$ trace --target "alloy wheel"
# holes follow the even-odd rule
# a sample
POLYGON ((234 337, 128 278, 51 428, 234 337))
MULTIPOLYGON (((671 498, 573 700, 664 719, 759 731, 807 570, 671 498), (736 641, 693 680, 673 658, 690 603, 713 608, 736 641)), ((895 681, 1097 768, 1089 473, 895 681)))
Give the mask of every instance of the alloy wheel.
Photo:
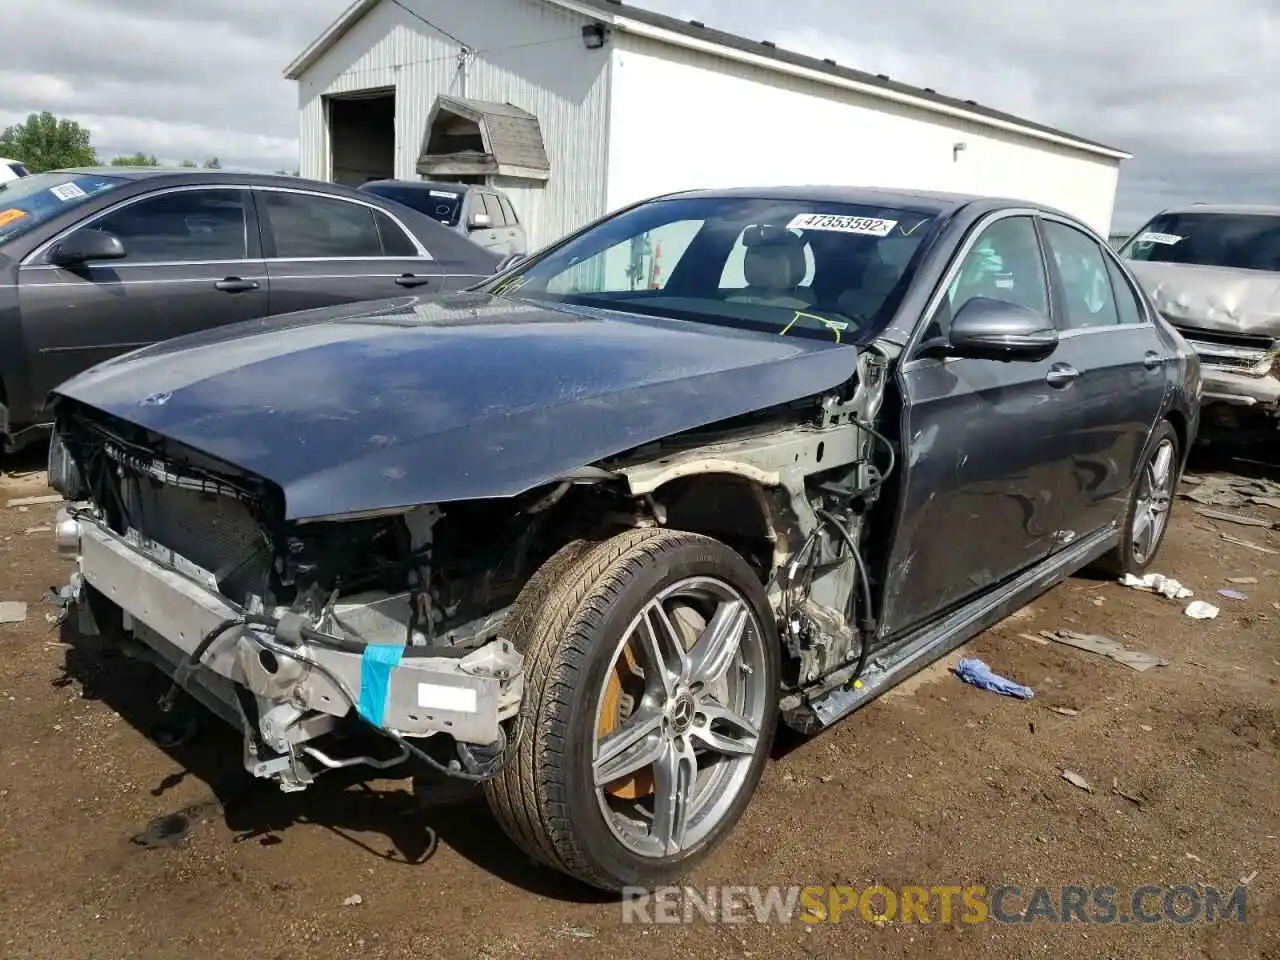
POLYGON ((624 632, 598 695, 592 771, 598 802, 610 831, 629 851, 648 858, 672 858, 702 841, 728 816, 747 780, 752 763, 760 747, 769 699, 764 632, 748 601, 734 587, 716 578, 696 577, 670 585, 648 601, 624 632))
POLYGON ((1163 438, 1149 457, 1140 477, 1132 524, 1131 537, 1133 558, 1140 566, 1148 561, 1161 541, 1167 523, 1171 505, 1174 480, 1175 444, 1168 437, 1163 438))

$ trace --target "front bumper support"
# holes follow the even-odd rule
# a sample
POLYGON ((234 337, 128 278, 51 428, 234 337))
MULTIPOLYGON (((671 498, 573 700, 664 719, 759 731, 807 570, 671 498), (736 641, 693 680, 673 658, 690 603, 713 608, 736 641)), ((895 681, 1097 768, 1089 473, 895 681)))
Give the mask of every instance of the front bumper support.
MULTIPOLYGON (((248 625, 231 629, 208 649, 187 688, 227 721, 246 723, 237 687, 249 692, 256 701, 260 737, 275 751, 296 756, 296 745, 331 731, 337 720, 356 710, 371 724, 413 739, 445 733, 463 743, 488 746, 502 738, 501 722, 517 713, 523 692, 523 657, 505 640, 498 637, 471 651, 460 650, 443 657, 437 649, 371 643, 362 656, 310 643, 283 651, 271 628, 248 625)), ((208 633, 243 611, 205 585, 151 557, 88 515, 79 515, 79 576, 72 581, 87 583, 123 611, 125 626, 148 651, 153 662, 172 678, 208 633)))

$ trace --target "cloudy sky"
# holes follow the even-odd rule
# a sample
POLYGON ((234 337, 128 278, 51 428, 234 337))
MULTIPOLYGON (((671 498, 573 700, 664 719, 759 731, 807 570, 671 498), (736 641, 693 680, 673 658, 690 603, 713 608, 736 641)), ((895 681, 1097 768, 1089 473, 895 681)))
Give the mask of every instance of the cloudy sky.
MULTIPOLYGON (((1269 0, 1165 0, 1161 3, 1121 4, 1100 0, 908 0, 898 5, 858 0, 643 0, 647 7, 802 51, 983 103, 1132 151, 1137 157, 1123 167, 1115 229, 1132 228, 1162 204, 1193 199, 1244 202, 1276 198, 1272 184, 1280 179, 1280 97, 1280 6, 1269 0)), ((281 79, 282 68, 347 5, 348 0, 58 0, 0 0, 0 127, 44 109, 85 122, 102 157, 142 150, 167 160, 219 158, 225 163, 271 170, 296 166, 296 101, 292 84, 281 79)))

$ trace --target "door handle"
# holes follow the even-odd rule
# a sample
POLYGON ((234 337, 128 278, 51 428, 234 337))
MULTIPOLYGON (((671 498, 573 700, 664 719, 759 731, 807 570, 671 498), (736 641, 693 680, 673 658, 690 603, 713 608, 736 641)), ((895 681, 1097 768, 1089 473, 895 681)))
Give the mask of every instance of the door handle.
POLYGON ((412 288, 429 284, 433 278, 430 276, 417 275, 409 273, 405 273, 395 279, 395 283, 406 288, 412 288))
POLYGON ((1069 364, 1063 363, 1056 363, 1050 369, 1045 379, 1048 384, 1056 388, 1062 388, 1068 386, 1080 376, 1080 371, 1069 364))
POLYGON ((1148 370, 1152 370, 1160 368, 1167 362, 1166 358, 1153 351, 1148 351, 1144 356, 1144 365, 1148 370))
POLYGON ((247 280, 236 277, 229 277, 214 283, 214 288, 220 291, 233 293, 249 291, 259 289, 259 282, 252 280, 247 280))

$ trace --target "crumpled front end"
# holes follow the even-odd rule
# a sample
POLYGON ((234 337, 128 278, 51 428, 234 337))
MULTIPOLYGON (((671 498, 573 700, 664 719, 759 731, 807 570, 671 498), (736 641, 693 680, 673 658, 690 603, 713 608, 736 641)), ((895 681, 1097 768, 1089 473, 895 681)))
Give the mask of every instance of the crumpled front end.
POLYGON ((1149 292, 1162 316, 1175 326, 1201 358, 1206 426, 1235 431, 1254 423, 1272 435, 1280 426, 1280 274, 1182 264, 1128 261, 1130 267, 1149 292))
POLYGON ((437 509, 421 508, 414 516, 296 530, 280 524, 269 486, 245 477, 221 475, 190 457, 173 458, 95 422, 73 416, 62 423, 50 449, 50 482, 75 503, 59 517, 55 533, 60 550, 77 558, 69 592, 83 633, 113 636, 174 680, 164 708, 182 691, 245 733, 245 767, 257 776, 276 780, 283 789, 302 789, 323 769, 364 763, 384 767, 425 752, 417 745, 430 737, 448 743, 455 755, 436 761, 479 780, 500 760, 523 694, 523 657, 496 632, 502 618, 481 617, 440 636, 449 614, 435 606, 430 591, 396 590, 398 550, 408 558, 406 578, 427 577, 437 509), (394 742, 384 756, 341 754, 326 740, 369 726, 394 742), (342 581, 363 566, 383 573, 364 584, 342 581), (377 540, 403 531, 404 542, 384 549, 377 540))

